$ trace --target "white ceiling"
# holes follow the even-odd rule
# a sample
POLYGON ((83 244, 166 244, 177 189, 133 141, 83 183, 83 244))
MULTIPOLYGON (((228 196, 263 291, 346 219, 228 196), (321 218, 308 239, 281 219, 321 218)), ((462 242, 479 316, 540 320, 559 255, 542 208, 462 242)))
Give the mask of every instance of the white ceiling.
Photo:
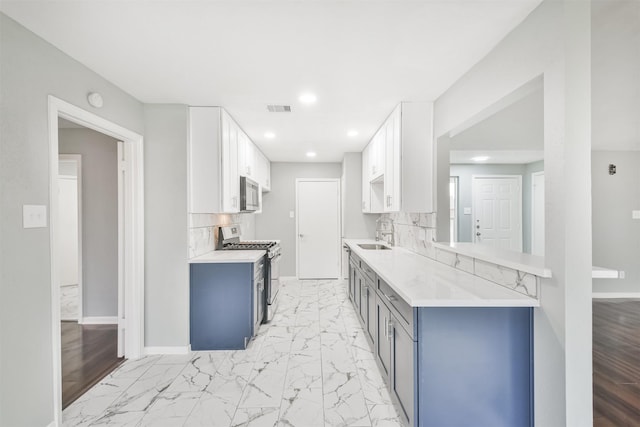
POLYGON ((475 163, 471 158, 478 156, 487 156, 491 158, 483 163, 515 163, 519 164, 542 160, 544 156, 544 99, 542 86, 533 92, 511 104, 482 121, 452 137, 450 141, 450 160, 451 164, 460 163, 475 163))
POLYGON ((435 99, 489 51, 539 4, 541 0, 465 0, 381 1, 341 0, 258 1, 240 0, 206 1, 1 1, 0 10, 144 103, 181 103, 191 105, 219 105, 224 106, 272 161, 302 161, 308 148, 317 151, 316 161, 341 161, 344 152, 361 150, 396 104, 402 101, 430 101, 435 99), (318 100, 315 105, 301 105, 296 98, 305 91, 316 93, 318 100), (267 113, 266 104, 291 104, 293 113, 267 113), (349 138, 346 134, 351 128, 360 131, 357 137, 349 138), (263 135, 267 131, 275 132, 276 138, 268 141, 263 135))

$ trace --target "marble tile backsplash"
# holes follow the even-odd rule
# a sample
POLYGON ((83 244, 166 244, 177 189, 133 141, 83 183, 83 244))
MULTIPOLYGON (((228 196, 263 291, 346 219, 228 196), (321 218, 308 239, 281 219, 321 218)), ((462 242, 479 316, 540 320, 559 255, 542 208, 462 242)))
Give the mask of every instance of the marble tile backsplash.
MULTIPOLYGON (((224 225, 240 224, 242 230, 253 230, 253 227, 251 214, 189 214, 189 259, 215 250, 217 246, 217 227, 224 225)), ((253 238, 253 236, 242 236, 247 239, 253 238)))
POLYGON ((474 269, 474 274, 485 279, 496 283, 532 297, 537 297, 538 279, 535 275, 481 260, 475 258, 474 269))
MULTIPOLYGON (((537 276, 517 270, 438 248, 435 248, 433 244, 436 240, 436 213, 415 213, 399 212, 395 213, 382 214, 381 218, 388 219, 393 223, 394 231, 394 241, 395 245, 463 271, 475 275, 533 298, 537 298, 540 281, 537 276)), ((390 227, 389 222, 382 221, 380 226, 386 229, 390 227)))
POLYGON ((436 237, 436 229, 435 231, 436 218, 435 213, 416 213, 398 212, 394 213, 382 214, 381 217, 390 219, 393 223, 394 227, 394 242, 396 246, 402 247, 423 256, 435 259, 435 249, 432 244, 436 237))

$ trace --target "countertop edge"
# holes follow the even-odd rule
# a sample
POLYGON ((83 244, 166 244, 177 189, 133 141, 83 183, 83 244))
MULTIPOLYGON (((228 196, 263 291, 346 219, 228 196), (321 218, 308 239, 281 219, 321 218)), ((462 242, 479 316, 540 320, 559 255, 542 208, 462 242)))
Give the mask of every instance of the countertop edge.
POLYGON ((249 250, 229 251, 215 250, 189 259, 189 264, 210 263, 253 263, 259 260, 266 255, 266 251, 260 250, 249 250))

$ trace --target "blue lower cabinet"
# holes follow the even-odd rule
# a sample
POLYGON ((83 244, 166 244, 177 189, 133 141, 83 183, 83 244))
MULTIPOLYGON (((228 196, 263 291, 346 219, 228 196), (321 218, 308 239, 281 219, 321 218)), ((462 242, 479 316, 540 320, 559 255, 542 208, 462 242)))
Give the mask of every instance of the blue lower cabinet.
POLYGON ((533 382, 532 309, 519 307, 481 308, 472 307, 464 308, 431 307, 418 309, 417 317, 418 329, 417 353, 418 385, 417 403, 419 407, 418 425, 426 427, 528 427, 533 425, 533 382))
MULTIPOLYGON (((404 425, 414 427, 530 427, 534 425, 533 394, 533 309, 528 307, 412 307, 387 283, 377 276, 375 288, 369 284, 372 315, 362 318, 364 326, 373 337, 370 342, 376 357, 377 364, 404 425)), ((355 310, 360 315, 362 306, 358 282, 363 274, 351 255, 349 294, 355 310)))
POLYGON ((253 263, 195 263, 190 265, 190 338, 192 350, 217 350, 244 349, 252 336, 254 327, 253 316, 253 263))

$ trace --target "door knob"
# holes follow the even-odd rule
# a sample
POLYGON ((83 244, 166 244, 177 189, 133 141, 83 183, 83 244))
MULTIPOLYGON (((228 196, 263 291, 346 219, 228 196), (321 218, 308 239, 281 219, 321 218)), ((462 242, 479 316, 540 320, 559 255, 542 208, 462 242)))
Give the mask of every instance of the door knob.
POLYGON ((477 231, 476 236, 480 237, 478 236, 481 236, 481 234, 482 233, 478 232, 477 231))
POLYGON ((299 234, 299 237, 302 238, 305 236, 303 234, 299 234))

